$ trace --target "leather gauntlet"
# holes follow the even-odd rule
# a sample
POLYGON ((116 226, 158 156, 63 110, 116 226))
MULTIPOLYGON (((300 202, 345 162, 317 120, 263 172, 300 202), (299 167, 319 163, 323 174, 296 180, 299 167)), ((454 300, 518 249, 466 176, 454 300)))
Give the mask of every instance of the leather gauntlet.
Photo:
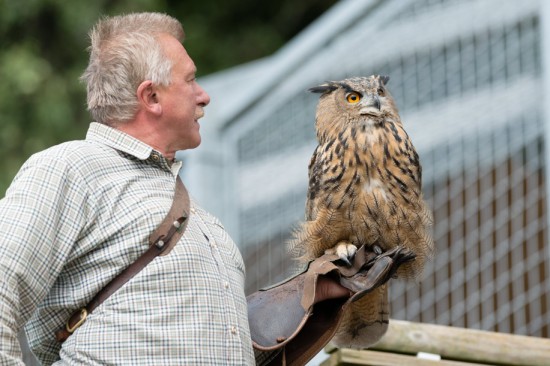
POLYGON ((356 301, 372 290, 388 281, 395 273, 398 267, 403 263, 414 259, 414 255, 400 247, 379 255, 373 250, 369 250, 362 246, 356 253, 351 266, 343 263, 338 256, 326 254, 309 263, 305 271, 280 283, 247 296, 250 329, 254 348, 263 351, 281 351, 266 365, 304 365, 320 351, 331 339, 338 328, 342 315, 349 303, 356 301), (349 297, 327 300, 314 304, 319 276, 329 276, 351 291, 349 297))

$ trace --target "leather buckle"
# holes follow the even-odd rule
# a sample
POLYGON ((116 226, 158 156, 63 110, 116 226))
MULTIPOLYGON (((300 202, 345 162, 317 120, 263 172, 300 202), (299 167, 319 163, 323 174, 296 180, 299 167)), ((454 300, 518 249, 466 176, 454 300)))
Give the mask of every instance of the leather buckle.
POLYGON ((70 333, 72 334, 75 330, 83 324, 87 317, 88 313, 88 311, 84 308, 82 308, 80 312, 80 318, 77 323, 73 326, 71 328, 70 323, 70 321, 71 319, 68 320, 66 324, 66 330, 70 333))

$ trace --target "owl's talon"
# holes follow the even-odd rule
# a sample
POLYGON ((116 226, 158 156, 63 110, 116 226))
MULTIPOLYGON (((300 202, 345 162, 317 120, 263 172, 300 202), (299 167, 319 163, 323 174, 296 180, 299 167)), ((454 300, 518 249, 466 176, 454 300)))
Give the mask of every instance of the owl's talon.
POLYGON ((378 255, 381 255, 383 252, 382 248, 378 245, 376 244, 375 243, 372 247, 373 252, 378 255))
POLYGON ((340 256, 339 259, 340 260, 344 262, 349 268, 352 264, 349 259, 345 256, 340 256))
POLYGON ((354 258, 357 251, 357 247, 353 244, 346 241, 342 241, 332 248, 326 250, 325 253, 328 254, 334 254, 338 256, 340 260, 344 262, 347 266, 351 266, 354 258))

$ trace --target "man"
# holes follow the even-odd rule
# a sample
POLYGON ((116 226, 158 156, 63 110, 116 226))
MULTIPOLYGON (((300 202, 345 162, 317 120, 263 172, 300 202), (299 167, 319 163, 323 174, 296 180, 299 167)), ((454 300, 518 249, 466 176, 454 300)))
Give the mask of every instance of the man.
MULTIPOLYGON (((31 349, 44 365, 194 365, 235 365, 254 364, 244 291, 244 265, 241 255, 219 221, 191 201, 191 215, 184 235, 168 255, 156 258, 87 317, 86 321, 62 344, 55 341, 54 332, 64 324, 71 313, 83 306, 114 277, 139 257, 149 247, 148 238, 169 211, 181 162, 174 160, 176 151, 195 148, 201 143, 199 120, 211 99, 195 80, 196 67, 182 45, 184 34, 181 23, 165 14, 142 13, 102 19, 92 30, 89 64, 82 78, 87 83, 88 107, 95 121, 90 126, 85 140, 68 142, 35 154, 21 168, 0 204, 0 365, 22 364, 16 333, 25 325, 31 349)), ((318 299, 347 296, 350 292, 328 280, 322 280, 318 299)))

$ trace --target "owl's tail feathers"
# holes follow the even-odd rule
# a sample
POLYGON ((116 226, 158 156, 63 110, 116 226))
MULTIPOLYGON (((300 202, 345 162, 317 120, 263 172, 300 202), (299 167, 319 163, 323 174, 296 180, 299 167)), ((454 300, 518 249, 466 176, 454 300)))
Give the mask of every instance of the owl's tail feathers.
POLYGON ((388 327, 389 319, 388 286, 386 283, 372 291, 356 302, 352 303, 344 314, 341 322, 336 334, 332 340, 332 343, 339 347, 359 349, 367 348, 377 342, 385 333, 388 327))

